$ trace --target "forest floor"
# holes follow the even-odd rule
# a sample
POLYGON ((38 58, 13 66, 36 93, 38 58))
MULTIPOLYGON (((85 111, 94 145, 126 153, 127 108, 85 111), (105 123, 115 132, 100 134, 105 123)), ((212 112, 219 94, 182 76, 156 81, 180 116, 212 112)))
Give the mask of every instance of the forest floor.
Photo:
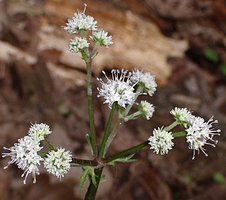
MULTIPOLYGON (((192 152, 187 148, 186 141, 182 138, 175 140, 175 148, 167 155, 163 156, 155 155, 148 149, 142 151, 136 155, 137 163, 119 165, 115 168, 105 168, 106 181, 99 188, 98 199, 103 200, 123 199, 130 200, 145 199, 158 200, 221 200, 226 199, 226 60, 226 0, 185 1, 145 0, 87 0, 88 9, 100 22, 113 35, 115 47, 100 51, 100 58, 94 62, 94 71, 93 75, 94 89, 98 84, 96 77, 101 75, 101 69, 109 70, 116 66, 120 68, 124 66, 129 70, 140 65, 140 69, 152 71, 156 76, 159 86, 155 96, 145 98, 155 105, 156 110, 153 117, 149 122, 142 119, 130 122, 120 128, 119 133, 110 150, 109 155, 145 141, 150 135, 153 128, 169 124, 173 121, 169 111, 176 106, 188 108, 208 120, 213 115, 219 122, 216 127, 223 130, 216 148, 207 147, 208 158, 201 153, 192 161, 192 152), (148 63, 149 68, 143 66, 148 63)), ((90 159, 90 153, 89 148, 86 144, 85 135, 88 131, 88 120, 86 100, 86 80, 85 69, 81 59, 68 52, 67 47, 69 37, 62 27, 70 16, 78 9, 83 9, 83 1, 43 0, 0 0, 0 148, 12 146, 17 140, 25 135, 31 123, 44 122, 52 127, 53 133, 49 138, 53 143, 71 150, 76 157, 90 159)), ((20 176, 22 172, 14 166, 4 169, 8 159, 0 159, 0 195, 2 200, 39 200, 82 199, 84 192, 79 191, 79 179, 81 175, 81 169, 73 168, 67 176, 60 181, 41 170, 37 183, 24 185, 20 176)), ((102 135, 109 110, 107 106, 103 106, 103 99, 95 98, 95 122, 98 136, 102 135)), ((93 95, 97 95, 96 89, 93 95)))

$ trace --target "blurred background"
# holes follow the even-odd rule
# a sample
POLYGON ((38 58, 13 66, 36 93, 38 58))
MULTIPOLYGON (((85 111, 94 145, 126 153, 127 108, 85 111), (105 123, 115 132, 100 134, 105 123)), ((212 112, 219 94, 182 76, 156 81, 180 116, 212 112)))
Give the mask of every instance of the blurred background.
MULTIPOLYGON (((155 105, 156 111, 153 118, 149 121, 141 119, 127 123, 121 128, 109 154, 114 153, 145 141, 151 134, 154 127, 170 124, 173 120, 168 111, 175 107, 186 107, 208 120, 213 114, 219 122, 216 126, 222 130, 217 148, 207 147, 208 158, 201 153, 192 161, 192 151, 188 150, 187 145, 184 138, 176 139, 174 148, 169 154, 164 156, 155 155, 147 148, 135 156, 139 160, 132 164, 119 165, 115 168, 105 168, 106 181, 99 188, 98 199, 103 200, 123 199, 130 200, 212 200, 222 200, 226 198, 226 83, 226 0, 85 0, 0 0, 0 150, 4 146, 9 147, 26 134, 31 123, 44 122, 51 125, 53 132, 49 139, 52 143, 69 149, 78 158, 90 159, 90 151, 85 140, 85 135, 88 131, 88 121, 86 101, 86 83, 85 66, 79 55, 70 53, 67 48, 70 36, 63 28, 68 18, 72 17, 74 12, 78 9, 83 11, 84 3, 88 3, 87 14, 95 17, 99 25, 112 35, 114 43, 109 49, 102 48, 94 61, 93 74, 94 89, 98 85, 96 78, 103 69, 109 71, 113 68, 140 69, 155 74, 158 84, 158 89, 154 96, 146 99, 155 105)), ((25 186, 21 177, 22 171, 13 165, 6 170, 2 169, 7 163, 8 159, 0 159, 0 200, 38 200, 83 199, 84 193, 79 191, 79 179, 81 175, 81 169, 73 168, 67 176, 60 181, 41 170, 37 183, 33 185, 30 178, 25 186)), ((98 135, 102 136, 109 110, 107 106, 102 105, 103 99, 95 98, 95 121, 98 135)), ((97 95, 96 88, 93 93, 97 95)))

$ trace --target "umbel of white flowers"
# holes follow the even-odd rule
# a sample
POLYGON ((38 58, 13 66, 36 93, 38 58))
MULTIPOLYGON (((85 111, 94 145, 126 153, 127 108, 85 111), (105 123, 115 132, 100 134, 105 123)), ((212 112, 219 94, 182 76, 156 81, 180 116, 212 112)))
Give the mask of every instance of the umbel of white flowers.
MULTIPOLYGON (((149 73, 148 72, 144 73, 138 70, 133 71, 132 73, 122 69, 121 71, 113 69, 111 72, 111 79, 109 79, 104 71, 103 72, 104 75, 107 80, 105 83, 101 78, 97 78, 101 85, 101 87, 97 88, 99 92, 99 93, 98 97, 102 97, 106 100, 103 102, 108 104, 109 108, 111 108, 113 103, 116 102, 120 106, 124 108, 129 105, 134 105, 135 101, 139 95, 146 94, 153 95, 153 94, 156 90, 157 84, 156 84, 154 76, 149 73)), ((149 104, 148 102, 144 102, 142 101, 140 106, 142 114, 144 114, 147 119, 150 119, 154 111, 154 109, 153 105, 149 104)))
POLYGON ((8 155, 11 159, 8 164, 5 168, 6 168, 11 164, 15 163, 18 167, 18 168, 23 170, 24 172, 22 175, 23 178, 25 175, 24 181, 24 185, 26 182, 26 180, 29 174, 31 174, 33 178, 33 183, 37 182, 36 181, 36 175, 39 175, 39 167, 42 161, 44 162, 44 166, 50 174, 52 174, 59 178, 63 177, 70 169, 70 163, 72 160, 72 156, 70 152, 62 148, 57 148, 49 152, 44 156, 42 157, 40 153, 43 148, 42 142, 51 132, 49 126, 45 124, 41 123, 42 124, 35 124, 31 126, 29 130, 27 135, 23 138, 19 139, 17 143, 15 143, 12 147, 8 148, 4 147, 5 150, 10 151, 2 153, 2 157, 7 157, 8 155))
MULTIPOLYGON (((219 136, 221 131, 219 129, 215 130, 213 127, 213 123, 217 123, 217 120, 213 120, 212 116, 206 123, 203 118, 192 115, 190 111, 187 110, 187 108, 175 108, 169 112, 174 116, 175 122, 185 128, 186 137, 186 141, 188 144, 188 148, 192 150, 193 150, 193 155, 192 159, 196 158, 195 157, 195 153, 197 150, 198 154, 201 150, 203 152, 206 157, 207 155, 206 151, 204 147, 205 145, 209 145, 215 147, 215 145, 218 141, 213 138, 215 136, 219 136)), ((159 153, 162 155, 168 153, 168 152, 174 145, 172 141, 174 137, 173 136, 171 131, 163 128, 158 128, 153 131, 153 135, 149 139, 149 143, 154 152, 158 154, 159 153)))
POLYGON ((87 5, 85 3, 85 7, 83 11, 84 12, 77 11, 72 19, 68 19, 68 21, 65 26, 64 29, 74 36, 74 38, 70 40, 69 46, 69 50, 72 52, 76 53, 81 52, 86 52, 89 47, 90 43, 92 42, 97 46, 101 45, 107 47, 109 47, 109 45, 113 44, 112 40, 112 36, 108 36, 108 32, 104 31, 103 29, 99 29, 97 26, 97 22, 94 18, 90 16, 86 16, 85 12, 86 10, 87 5))
MULTIPOLYGON (((105 72, 103 72, 106 79, 105 83, 101 78, 97 79, 102 86, 98 89, 99 93, 98 97, 102 97, 106 100, 103 102, 108 104, 110 109, 115 101, 119 106, 126 109, 128 106, 132 106, 136 100, 139 95, 148 94, 152 96, 156 90, 156 84, 154 76, 147 72, 145 73, 141 71, 137 70, 133 71, 132 73, 125 70, 112 70, 111 75, 111 80, 107 77, 105 72)), ((215 130, 212 125, 218 121, 213 119, 213 117, 206 123, 203 118, 192 115, 190 111, 186 108, 174 108, 169 112, 174 116, 175 120, 174 124, 182 126, 185 130, 186 136, 186 140, 188 144, 189 149, 193 150, 193 159, 195 158, 195 154, 196 150, 199 153, 201 151, 207 156, 204 146, 206 145, 210 145, 214 147, 217 142, 213 137, 220 134, 220 130, 215 130)), ((173 141, 174 137, 171 130, 175 127, 170 128, 170 129, 162 127, 153 130, 153 135, 148 138, 150 146, 154 153, 161 154, 161 155, 166 154, 171 150, 174 145, 173 141)), ((142 115, 148 120, 152 117, 154 110, 154 106, 146 101, 141 101, 139 105, 139 111, 135 113, 125 117, 125 121, 137 118, 142 115)))

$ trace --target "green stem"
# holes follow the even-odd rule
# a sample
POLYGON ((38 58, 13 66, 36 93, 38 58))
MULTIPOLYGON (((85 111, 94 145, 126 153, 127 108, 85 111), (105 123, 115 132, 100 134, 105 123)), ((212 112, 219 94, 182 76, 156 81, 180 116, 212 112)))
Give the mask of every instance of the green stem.
POLYGON ((128 156, 136 153, 147 146, 148 146, 149 141, 146 141, 142 143, 133 147, 127 149, 111 156, 106 159, 105 162, 106 163, 110 162, 116 159, 126 157, 128 156))
POLYGON ((45 152, 40 151, 36 153, 43 158, 45 158, 47 153, 45 152))
POLYGON ((116 123, 109 137, 108 136, 108 140, 107 140, 105 149, 104 154, 104 158, 106 154, 108 149, 110 146, 117 133, 118 129, 119 129, 121 124, 122 124, 123 120, 124 119, 119 118, 116 123))
POLYGON ((95 43, 95 44, 91 53, 90 52, 90 57, 92 60, 95 56, 96 54, 97 56, 97 48, 99 47, 99 43, 95 43))
MULTIPOLYGON (((119 118, 111 133, 110 134, 110 135, 106 143, 106 147, 104 152, 104 156, 106 155, 107 151, 116 135, 118 130, 123 122, 125 120, 120 117, 119 118)), ((126 117, 130 111, 133 105, 128 105, 125 111, 124 110, 124 114, 123 114, 125 118, 126 118, 126 117)), ((137 95, 135 96, 134 103, 138 97, 140 93, 141 91, 142 93, 142 87, 139 86, 136 91, 137 95)), ((129 116, 131 116, 130 114, 129 116)))
MULTIPOLYGON (((144 91, 143 90, 141 86, 138 86, 137 90, 136 91, 137 94, 136 95, 134 101, 134 103, 140 94, 140 92, 144 91)), ((133 105, 133 104, 129 105, 128 105, 124 113, 124 116, 127 116, 133 105)))
POLYGON ((49 150, 53 150, 56 151, 57 149, 53 146, 55 145, 52 145, 49 141, 45 139, 45 140, 42 141, 43 146, 46 146, 49 150))
POLYGON ((106 143, 110 134, 110 130, 112 122, 116 108, 117 104, 115 103, 117 102, 113 103, 112 107, 107 123, 105 131, 103 137, 100 148, 98 158, 101 159, 103 157, 106 145, 106 143))
POLYGON ((97 152, 96 137, 94 122, 94 116, 93 105, 92 88, 92 80, 91 82, 92 76, 91 67, 92 61, 90 57, 88 60, 85 60, 86 64, 87 74, 87 91, 88 107, 89 121, 90 131, 89 133, 90 137, 90 141, 92 149, 94 156, 97 156, 97 152))
POLYGON ((97 185, 95 186, 92 182, 91 180, 90 183, 90 184, 87 191, 85 196, 85 200, 95 200, 96 195, 97 191, 101 178, 101 173, 102 175, 103 168, 98 168, 94 170, 96 171, 95 172, 97 179, 96 177, 96 181, 97 185))
POLYGON ((99 164, 94 160, 88 160, 80 159, 72 158, 71 166, 76 166, 74 167, 79 166, 96 166, 99 164))
POLYGON ((178 137, 182 137, 186 136, 186 132, 182 131, 178 132, 173 133, 173 136, 174 138, 178 137))
POLYGON ((174 122, 170 125, 164 128, 165 131, 169 131, 178 125, 178 122, 176 121, 174 122))
POLYGON ((132 120, 136 119, 143 114, 140 112, 142 111, 138 111, 130 115, 127 115, 124 120, 126 122, 130 120, 132 120))

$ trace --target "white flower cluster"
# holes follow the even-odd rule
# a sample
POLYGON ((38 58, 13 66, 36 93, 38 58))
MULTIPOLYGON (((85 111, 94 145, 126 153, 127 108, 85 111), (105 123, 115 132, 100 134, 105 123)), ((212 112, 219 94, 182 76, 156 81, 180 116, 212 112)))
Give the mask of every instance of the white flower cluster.
POLYGON ((141 112, 145 117, 148 121, 151 117, 152 117, 155 110, 154 106, 146 101, 141 101, 139 107, 141 112))
POLYGON ((87 5, 85 3, 85 7, 83 11, 84 12, 76 11, 78 12, 74 13, 74 17, 72 19, 68 19, 68 21, 65 26, 64 29, 70 33, 73 34, 79 33, 83 31, 93 31, 97 30, 97 23, 92 16, 86 16, 85 13, 87 5))
POLYGON ((68 151, 67 151, 63 148, 59 148, 55 151, 53 150, 48 153, 47 156, 44 161, 44 166, 50 174, 52 174, 56 176, 56 177, 61 179, 70 169, 70 164, 72 160, 72 154, 68 151))
POLYGON ((136 70, 132 72, 131 81, 135 83, 137 83, 142 87, 143 91, 143 92, 147 93, 151 96, 153 95, 156 90, 157 85, 155 79, 155 77, 151 74, 148 72, 144 73, 138 70, 136 70))
POLYGON ((46 137, 50 134, 51 134, 52 131, 51 131, 49 126, 47 124, 41 123, 39 124, 35 124, 30 127, 28 133, 28 135, 35 139, 35 140, 39 142, 45 139, 45 137, 46 137))
POLYGON ((196 158, 195 157, 195 151, 200 152, 200 150, 205 154, 203 155, 207 156, 207 154, 204 147, 205 145, 209 145, 215 147, 215 145, 218 141, 213 139, 214 136, 217 135, 219 136, 221 131, 218 128, 217 130, 213 129, 213 124, 218 122, 216 121, 218 120, 213 120, 213 117, 211 117, 206 123, 203 118, 199 117, 194 117, 190 119, 191 123, 191 126, 190 126, 185 130, 187 134, 186 136, 186 140, 189 146, 189 149, 193 150, 193 155, 192 159, 196 158))
POLYGON ((173 137, 172 132, 169 132, 165 130, 162 128, 157 128, 159 129, 154 129, 153 134, 153 136, 149 137, 150 150, 152 148, 154 153, 163 155, 168 153, 172 148, 174 145, 173 141, 172 143, 173 137))
MULTIPOLYGON (((112 105, 115 101, 120 106, 124 108, 128 105, 132 105, 134 104, 136 99, 140 94, 144 94, 147 90, 147 88, 151 89, 148 92, 153 94, 153 93, 156 89, 157 84, 154 80, 153 76, 149 73, 143 73, 140 71, 136 70, 136 72, 128 73, 128 71, 126 70, 112 70, 111 72, 112 76, 110 80, 106 75, 104 71, 103 73, 108 81, 104 82, 103 81, 103 80, 99 78, 96 79, 101 82, 101 88, 98 88, 99 92, 98 98, 102 96, 105 100, 104 103, 108 103, 110 109, 112 105), (138 84, 139 84, 142 83, 146 86, 145 87, 141 92, 141 90, 137 91, 136 90, 138 84), (150 79, 150 81, 141 79, 145 76, 145 78, 147 75, 150 79), (134 74, 136 74, 136 79, 134 78, 134 74), (139 73, 139 78, 138 76, 139 73)), ((143 110, 147 119, 148 119, 152 116, 154 109, 152 105, 147 103, 148 102, 145 102, 141 103, 141 108, 143 108, 143 110)))
POLYGON ((112 40, 112 36, 108 36, 108 32, 105 32, 104 30, 100 30, 98 31, 94 31, 90 37, 95 43, 100 43, 98 44, 103 45, 107 47, 112 44, 113 44, 112 40))
POLYGON ((102 45, 107 47, 112 44, 113 44, 112 40, 112 36, 108 36, 108 33, 101 29, 98 29, 97 25, 97 21, 92 17, 85 14, 87 5, 85 3, 85 7, 83 11, 84 12, 77 11, 72 19, 69 19, 64 28, 67 31, 71 34, 76 34, 75 38, 70 41, 69 46, 69 50, 72 52, 77 53, 84 50, 84 49, 89 47, 90 44, 88 40, 90 39, 92 41, 97 45, 102 45))
POLYGON ((71 40, 70 41, 69 46, 69 50, 72 52, 77 53, 84 50, 84 49, 89 47, 89 44, 86 38, 82 37, 75 37, 75 39, 71 40))
MULTIPOLYGON (((190 111, 189 111, 185 108, 175 108, 169 112, 174 116, 174 117, 177 123, 181 125, 185 128, 186 140, 188 144, 188 148, 192 150, 193 150, 193 155, 192 159, 196 158, 195 157, 195 153, 197 150, 198 154, 201 150, 203 152, 206 157, 207 155, 206 151, 204 147, 205 145, 209 145, 214 147, 217 142, 213 137, 220 134, 221 131, 219 129, 215 130, 213 127, 213 123, 217 123, 217 120, 213 120, 213 117, 210 118, 209 121, 205 122, 203 118, 192 115, 190 111)), ((149 139, 151 147, 155 151, 153 152, 157 153, 161 151, 163 147, 160 145, 156 145, 157 141, 162 144, 165 144, 161 141, 164 139, 158 139, 154 140, 153 138, 155 138, 162 137, 164 134, 167 135, 165 130, 163 129, 158 129, 158 131, 154 130, 153 135, 149 139), (157 149, 160 148, 159 150, 157 149)), ((168 149, 171 143, 168 136, 164 136, 168 138, 165 143, 166 147, 164 148, 168 149)), ((166 153, 169 151, 165 151, 166 153)))
POLYGON ((44 166, 46 167, 47 171, 53 174, 59 178, 63 177, 65 173, 69 171, 70 167, 70 163, 72 160, 72 155, 67 151, 62 148, 56 149, 55 154, 53 150, 46 156, 41 156, 43 152, 41 154, 42 147, 40 142, 44 140, 51 132, 49 126, 43 123, 35 124, 31 126, 28 132, 28 135, 18 140, 18 143, 15 143, 12 147, 8 148, 4 147, 5 151, 6 150, 10 152, 2 153, 2 157, 7 157, 8 155, 11 159, 8 164, 5 168, 6 168, 11 164, 15 163, 18 167, 24 171, 22 175, 24 177, 24 184, 26 184, 26 181, 29 174, 31 174, 33 178, 33 183, 37 182, 36 181, 36 175, 39 175, 39 166, 41 163, 41 161, 44 161, 44 166), (51 163, 52 158, 52 165, 51 163))
POLYGON ((217 142, 218 141, 212 138, 216 135, 220 135, 221 130, 220 132, 219 128, 218 130, 213 129, 213 124, 218 122, 216 121, 218 120, 213 120, 212 116, 208 122, 207 122, 202 118, 201 117, 197 117, 191 114, 192 113, 185 108, 175 108, 170 112, 174 117, 177 122, 185 127, 186 136, 186 140, 189 146, 189 149, 193 150, 193 160, 195 156, 195 151, 201 152, 199 151, 201 150, 207 157, 207 154, 204 147, 206 145, 210 145, 214 147, 217 142))
POLYGON ((182 125, 186 128, 190 125, 191 121, 191 120, 193 117, 193 116, 190 111, 186 108, 178 108, 176 107, 170 111, 170 114, 172 114, 177 122, 182 125))
POLYGON ((108 104, 111 109, 113 103, 117 101, 118 105, 124 108, 128 105, 132 105, 134 102, 136 95, 133 85, 130 84, 130 76, 132 75, 125 70, 113 70, 111 71, 112 79, 109 79, 106 75, 104 71, 103 72, 107 80, 107 82, 106 83, 101 80, 103 79, 97 78, 97 79, 101 84, 101 88, 97 88, 99 92, 98 98, 99 97, 103 96, 105 100, 104 103, 108 103, 108 104))
POLYGON ((7 166, 4 168, 6 168, 11 164, 15 163, 20 169, 24 170, 24 172, 22 175, 23 178, 25 175, 24 184, 26 183, 27 176, 32 173, 33 179, 33 183, 37 182, 36 181, 36 173, 38 176, 39 172, 38 165, 40 165, 40 161, 44 160, 38 155, 38 153, 42 148, 37 140, 29 136, 25 136, 25 137, 18 140, 18 143, 15 143, 13 147, 7 148, 3 148, 11 152, 6 153, 3 153, 2 157, 10 156, 11 157, 11 161, 9 161, 7 166))

